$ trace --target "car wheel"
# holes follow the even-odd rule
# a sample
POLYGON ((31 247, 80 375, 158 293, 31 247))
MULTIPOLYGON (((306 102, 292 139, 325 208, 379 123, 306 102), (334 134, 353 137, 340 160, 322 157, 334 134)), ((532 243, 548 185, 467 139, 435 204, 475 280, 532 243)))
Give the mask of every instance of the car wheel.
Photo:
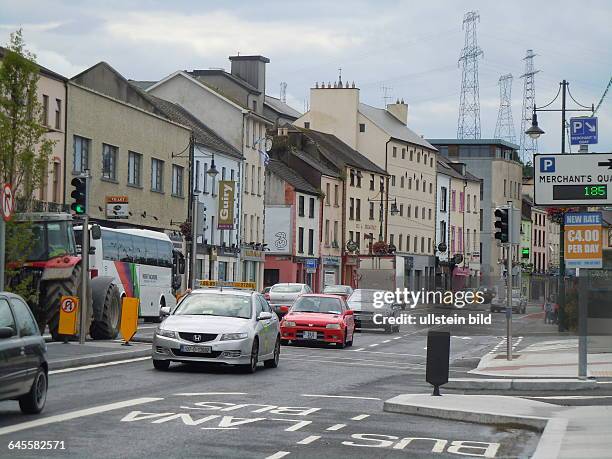
POLYGON ((37 414, 41 412, 45 405, 46 401, 48 384, 46 371, 41 366, 38 370, 31 388, 28 393, 19 398, 19 403, 21 411, 26 414, 37 414))
POLYGON ((400 325, 396 325, 394 328, 394 333, 399 333, 400 331, 400 325))
POLYGON ((170 365, 170 361, 166 360, 153 360, 153 365, 155 369, 164 371, 169 369, 170 365))
POLYGON ((256 372, 258 361, 259 348, 259 344, 257 339, 255 339, 252 348, 250 359, 250 363, 243 366, 244 373, 249 373, 251 374, 256 372))
POLYGON ((384 330, 386 334, 391 334, 393 331, 393 326, 389 325, 386 325, 384 330))
POLYGON ((264 361, 264 366, 267 368, 277 368, 279 363, 280 351, 280 340, 278 337, 275 344, 274 353, 274 357, 271 359, 264 361))
POLYGON ((344 335, 343 333, 342 341, 341 343, 337 343, 336 346, 337 347, 341 349, 344 349, 346 346, 347 332, 345 331, 344 335))
POLYGON ((347 347, 351 347, 353 345, 354 335, 355 331, 352 332, 354 333, 352 333, 350 341, 346 341, 346 345, 347 347))

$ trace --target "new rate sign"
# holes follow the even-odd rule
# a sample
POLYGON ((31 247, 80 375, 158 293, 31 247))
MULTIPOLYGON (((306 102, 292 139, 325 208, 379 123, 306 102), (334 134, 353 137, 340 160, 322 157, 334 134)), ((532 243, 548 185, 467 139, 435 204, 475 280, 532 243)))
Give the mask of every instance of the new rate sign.
POLYGON ((579 213, 571 212, 565 213, 565 239, 564 244, 565 264, 566 268, 602 268, 602 231, 601 224, 602 218, 600 212, 583 212, 579 213))

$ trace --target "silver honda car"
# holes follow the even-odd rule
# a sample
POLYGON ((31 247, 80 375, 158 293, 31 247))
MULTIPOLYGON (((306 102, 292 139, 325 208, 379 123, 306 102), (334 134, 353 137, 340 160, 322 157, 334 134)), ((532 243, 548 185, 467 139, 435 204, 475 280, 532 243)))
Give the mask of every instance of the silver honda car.
POLYGON ((278 366, 280 351, 280 332, 279 321, 262 294, 252 291, 247 291, 230 288, 205 288, 192 291, 183 298, 172 312, 167 308, 162 308, 162 314, 168 315, 155 332, 152 345, 153 351, 152 357, 154 367, 159 370, 167 370, 172 362, 199 362, 238 365, 245 371, 251 373, 255 372, 259 361, 263 361, 266 367, 274 368, 278 366))

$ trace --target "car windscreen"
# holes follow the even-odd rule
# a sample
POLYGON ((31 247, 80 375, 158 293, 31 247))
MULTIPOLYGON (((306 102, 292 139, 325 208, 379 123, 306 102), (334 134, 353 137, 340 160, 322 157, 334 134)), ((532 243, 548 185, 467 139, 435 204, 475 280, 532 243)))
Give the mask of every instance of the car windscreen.
POLYGON ((301 292, 303 286, 299 285, 278 285, 271 288, 271 292, 278 293, 297 293, 301 292))
POLYGON ((179 305, 174 312, 174 315, 205 315, 227 317, 242 318, 249 319, 252 315, 251 300, 249 296, 222 294, 210 293, 212 294, 193 294, 186 297, 179 305))
POLYGON ((325 286, 323 293, 327 293, 331 294, 335 293, 346 294, 350 292, 349 287, 343 286, 327 286, 326 288, 325 286))
POLYGON ((302 296, 295 302, 291 309, 291 312, 312 312, 317 313, 340 314, 342 313, 342 308, 340 300, 336 298, 302 296))
POLYGON ((355 290, 348 300, 348 304, 351 309, 359 311, 371 311, 376 309, 374 306, 374 294, 379 290, 362 290, 355 290))

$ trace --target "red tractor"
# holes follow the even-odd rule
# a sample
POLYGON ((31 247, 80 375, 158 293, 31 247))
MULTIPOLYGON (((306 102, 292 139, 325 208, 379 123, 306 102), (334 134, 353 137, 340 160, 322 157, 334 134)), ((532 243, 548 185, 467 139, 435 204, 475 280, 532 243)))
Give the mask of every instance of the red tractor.
MULTIPOLYGON (((14 286, 23 281, 31 281, 28 290, 34 291, 34 296, 29 301, 42 333, 47 325, 54 340, 62 339, 58 332, 60 301, 61 296, 77 296, 83 299, 82 284, 82 262, 81 255, 77 253, 77 247, 74 234, 72 215, 64 213, 33 213, 19 215, 19 219, 32 234, 32 242, 24 261, 9 263, 8 267, 11 273, 6 281, 9 286, 14 286)), ((87 293, 89 310, 86 327, 94 339, 112 339, 117 336, 120 318, 120 300, 117 289, 112 283, 112 278, 98 278, 91 282, 87 293), (103 314, 103 309, 113 308, 115 314, 103 314), (98 323, 110 320, 114 323, 98 323)))

